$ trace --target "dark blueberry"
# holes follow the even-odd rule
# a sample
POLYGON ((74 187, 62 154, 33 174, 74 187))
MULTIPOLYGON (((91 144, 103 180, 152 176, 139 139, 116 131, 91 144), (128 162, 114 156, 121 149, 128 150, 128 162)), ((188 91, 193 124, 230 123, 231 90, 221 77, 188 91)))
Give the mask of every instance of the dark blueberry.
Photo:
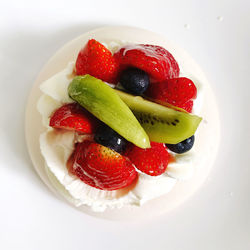
POLYGON ((112 129, 109 127, 105 125, 103 125, 99 127, 94 137, 94 140, 98 143, 111 149, 117 151, 115 152, 121 153, 126 150, 127 140, 120 135, 112 129))
POLYGON ((176 144, 166 144, 167 148, 172 151, 178 154, 180 154, 184 153, 188 151, 193 147, 194 141, 194 135, 181 142, 176 144))
POLYGON ((148 87, 149 83, 149 77, 147 73, 139 69, 135 68, 128 68, 121 73, 120 80, 121 85, 132 94, 140 95, 146 91, 148 87))

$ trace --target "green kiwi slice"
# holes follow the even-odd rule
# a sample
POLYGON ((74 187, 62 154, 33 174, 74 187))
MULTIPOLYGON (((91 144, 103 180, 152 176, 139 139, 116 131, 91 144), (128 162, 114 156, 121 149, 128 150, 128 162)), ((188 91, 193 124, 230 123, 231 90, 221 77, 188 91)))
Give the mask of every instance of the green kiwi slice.
POLYGON ((94 115, 100 120, 106 124, 113 129, 122 136, 129 141, 142 148, 146 148, 150 147, 150 142, 148 136, 132 112, 129 108, 121 99, 114 89, 113 89, 102 81, 92 76, 88 75, 82 76, 77 76, 73 79, 68 88, 68 93, 70 97, 94 115))
POLYGON ((139 96, 134 96, 124 92, 117 90, 115 90, 120 97, 128 106, 132 111, 143 127, 148 135, 151 141, 159 142, 164 143, 175 144, 180 142, 192 136, 195 132, 202 118, 188 113, 178 111, 161 105, 147 100, 139 96))

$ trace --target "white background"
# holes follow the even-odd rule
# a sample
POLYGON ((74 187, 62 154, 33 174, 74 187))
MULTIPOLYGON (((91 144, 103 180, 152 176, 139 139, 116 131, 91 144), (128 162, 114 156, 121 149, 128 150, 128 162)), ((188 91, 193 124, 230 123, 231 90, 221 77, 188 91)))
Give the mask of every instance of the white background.
POLYGON ((215 0, 211 1, 150 0, 104 1, 90 0, 72 1, 54 1, 50 0, 36 1, 0 1, 0 105, 1 109, 0 122, 0 249, 48 250, 109 249, 128 249, 211 250, 250 249, 250 163, 249 150, 250 136, 249 127, 250 89, 249 85, 250 33, 250 2, 246 0, 230 1, 215 0), (145 221, 119 222, 101 220, 81 213, 58 200, 44 185, 34 171, 28 156, 24 139, 24 118, 25 104, 31 87, 39 71, 49 58, 65 43, 87 31, 101 26, 114 24, 137 26, 161 33, 187 50, 202 67, 211 83, 215 93, 219 107, 222 126, 222 140, 218 157, 208 179, 196 194, 183 205, 161 217, 145 221))

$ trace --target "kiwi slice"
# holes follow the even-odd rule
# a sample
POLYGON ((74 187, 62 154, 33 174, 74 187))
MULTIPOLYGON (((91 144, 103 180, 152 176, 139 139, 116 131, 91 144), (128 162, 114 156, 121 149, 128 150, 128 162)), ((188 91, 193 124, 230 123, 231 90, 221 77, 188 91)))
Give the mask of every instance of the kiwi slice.
POLYGON ((139 96, 134 96, 124 92, 117 90, 115 90, 120 97, 128 106, 132 111, 139 121, 147 133, 151 141, 159 142, 164 143, 175 144, 180 142, 192 136, 195 132, 202 118, 188 113, 178 111, 161 105, 147 100, 139 96))
POLYGON ((123 102, 114 89, 113 89, 102 81, 90 75, 86 75, 82 76, 77 76, 73 79, 68 88, 68 93, 70 97, 94 115, 100 120, 106 124, 113 129, 122 136, 129 141, 142 148, 146 148, 150 147, 150 142, 148 136, 132 112, 127 105, 123 102))

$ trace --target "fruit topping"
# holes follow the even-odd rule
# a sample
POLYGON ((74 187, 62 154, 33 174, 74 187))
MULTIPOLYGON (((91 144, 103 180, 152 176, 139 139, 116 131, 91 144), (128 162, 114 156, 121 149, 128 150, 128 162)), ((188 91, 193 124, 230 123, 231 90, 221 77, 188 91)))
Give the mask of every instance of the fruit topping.
POLYGON ((179 77, 179 67, 172 54, 162 47, 154 45, 130 45, 123 47, 113 55, 106 47, 92 38, 79 53, 76 62, 76 75, 68 87, 68 95, 76 102, 64 105, 52 114, 49 125, 54 128, 60 128, 94 135, 82 142, 75 144, 75 149, 67 164, 69 172, 87 184, 98 189, 107 190, 115 190, 124 188, 136 182, 138 175, 137 170, 151 176, 157 176, 163 174, 166 170, 169 162, 175 161, 167 149, 181 155, 190 150, 194 143, 194 134, 202 119, 196 115, 188 114, 192 111, 193 101, 198 93, 196 87, 190 79, 183 77, 179 77), (134 95, 112 88, 104 82, 117 83, 118 79, 124 89, 134 95), (143 94, 146 99, 140 96, 133 96, 143 94))
POLYGON ((90 39, 92 40, 89 40, 85 47, 79 52, 76 62, 76 74, 78 75, 82 75, 89 74, 109 83, 113 83, 117 82, 117 75, 118 65, 111 52, 103 45, 94 39, 90 39))
POLYGON ((175 144, 180 142, 188 138, 194 134, 198 126, 202 119, 197 116, 175 110, 147 100, 139 96, 134 96, 118 90, 115 90, 116 92, 132 111, 148 135, 150 139, 150 141, 175 144))
POLYGON ((103 125, 98 128, 95 134, 94 139, 96 142, 113 150, 119 153, 121 153, 125 151, 127 144, 127 140, 125 139, 111 128, 105 125, 103 125))
POLYGON ((127 140, 142 148, 148 148, 150 145, 148 136, 132 112, 127 105, 123 102, 114 89, 113 89, 102 81, 92 76, 88 75, 82 76, 76 76, 72 81, 69 86, 68 91, 70 97, 81 105, 103 122, 113 129, 123 137, 127 140))
POLYGON ((193 108, 193 100, 190 100, 185 103, 181 105, 179 105, 179 107, 185 110, 189 113, 191 113, 193 108))
POLYGON ((129 67, 133 67, 141 69, 149 74, 153 81, 162 81, 166 79, 178 77, 179 75, 179 67, 176 61, 172 55, 167 50, 160 46, 152 45, 146 45, 140 44, 138 45, 129 45, 122 47, 119 51, 114 54, 114 56, 117 60, 120 66, 121 71, 129 67))
POLYGON ((131 93, 133 94, 140 95, 145 92, 148 87, 149 83, 149 78, 148 74, 144 71, 137 68, 127 68, 121 73, 120 78, 120 82, 123 87, 131 93))
POLYGON ((69 166, 69 170, 72 174, 77 176, 84 182, 89 185, 99 189, 110 190, 114 190, 123 188, 129 185, 136 179, 138 175, 133 165, 129 159, 110 149, 106 147, 96 143, 88 141, 84 141, 84 142, 77 144, 76 148, 74 152, 69 166))
POLYGON ((76 103, 71 103, 62 106, 54 112, 50 120, 50 124, 49 125, 54 128, 58 128, 62 129, 73 130, 84 133, 89 134, 90 134, 94 133, 99 122, 94 116, 78 104, 76 103))
POLYGON ((160 175, 165 172, 166 169, 168 164, 169 159, 169 155, 167 150, 164 144, 162 143, 151 142, 151 148, 147 149, 143 149, 139 148, 134 145, 130 145, 127 150, 125 154, 131 161, 136 167, 136 168, 145 173, 149 175, 154 176, 160 175))
POLYGON ((181 142, 176 144, 166 144, 167 148, 173 152, 178 153, 176 154, 181 154, 186 152, 190 150, 193 146, 194 142, 194 135, 181 142))
POLYGON ((191 100, 196 98, 197 92, 196 86, 194 84, 190 79, 184 77, 169 79, 158 83, 152 84, 149 87, 146 93, 147 97, 148 96, 157 102, 160 102, 162 105, 165 102, 184 109, 189 112, 191 112, 193 104, 191 100))

